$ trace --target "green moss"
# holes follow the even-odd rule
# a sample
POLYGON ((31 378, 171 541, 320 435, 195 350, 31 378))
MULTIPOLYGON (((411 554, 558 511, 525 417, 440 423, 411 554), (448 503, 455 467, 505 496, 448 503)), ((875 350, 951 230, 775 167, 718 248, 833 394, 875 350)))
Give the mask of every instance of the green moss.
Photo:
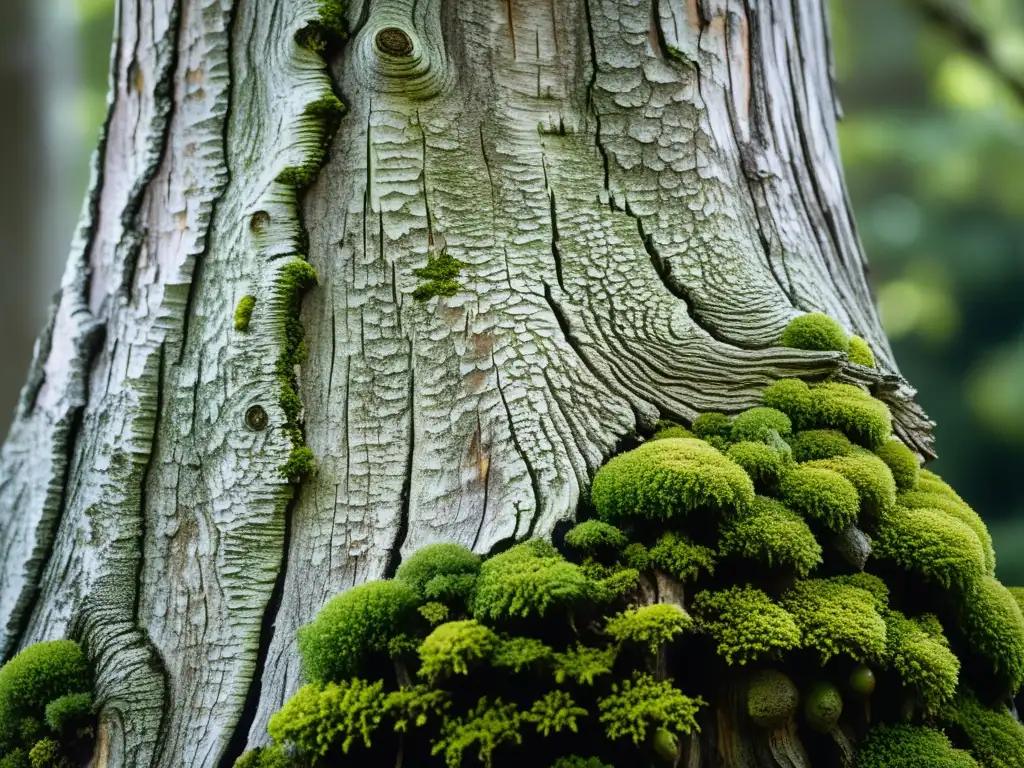
POLYGON ((395 733, 406 733, 413 728, 422 728, 434 719, 440 720, 451 707, 450 693, 444 690, 436 690, 424 685, 415 685, 400 688, 387 694, 383 705, 388 717, 393 723, 395 733))
POLYGON ((28 756, 31 768, 70 768, 70 763, 62 753, 61 745, 54 739, 47 738, 39 741, 30 749, 28 756))
POLYGON ((974 532, 960 521, 938 510, 924 508, 911 510, 903 507, 894 507, 880 516, 873 543, 874 557, 891 561, 910 572, 916 573, 947 588, 955 584, 965 586, 980 578, 986 573, 984 551, 974 532))
POLYGON ((268 747, 257 748, 244 753, 235 763, 233 768, 295 768, 295 763, 281 745, 276 745, 268 747))
POLYGON ((871 368, 875 368, 875 357, 868 343, 862 337, 855 335, 851 335, 849 342, 849 348, 848 355, 851 362, 871 368))
POLYGON ((913 489, 917 484, 920 465, 917 456, 905 445, 894 438, 881 444, 874 449, 874 453, 888 466, 893 475, 898 491, 903 492, 913 489))
POLYGON ((693 434, 702 439, 707 439, 713 437, 727 439, 731 436, 732 423, 730 418, 723 413, 713 412, 708 412, 700 415, 696 418, 692 425, 693 434))
POLYGON ((434 625, 440 624, 448 620, 451 612, 448 606, 439 602, 428 602, 418 608, 419 612, 429 624, 434 625))
POLYGON ((548 610, 565 608, 581 601, 588 595, 590 584, 580 567, 563 559, 550 544, 536 539, 515 546, 483 563, 472 602, 472 612, 475 618, 488 621, 499 621, 536 615, 543 616, 548 610))
POLYGON ((0 759, 0 768, 32 768, 29 758, 28 751, 22 748, 16 748, 3 755, 0 759))
POLYGON ((592 486, 592 499, 600 518, 610 523, 636 516, 645 517, 652 520, 664 520, 702 508, 717 509, 737 509, 748 505, 754 494, 752 482, 742 468, 702 441, 689 439, 667 439, 648 443, 612 459, 598 471, 592 486))
POLYGON ((811 390, 807 383, 799 379, 783 379, 775 382, 764 391, 762 398, 764 405, 778 410, 786 414, 790 419, 795 429, 807 429, 813 426, 811 390))
POLYGON ((719 551, 723 555, 735 554, 774 567, 779 566, 790 569, 799 576, 805 577, 822 562, 822 550, 814 535, 803 518, 776 500, 758 496, 749 509, 724 522, 720 529, 719 551))
POLYGON ((962 695, 954 704, 943 711, 942 721, 965 734, 973 755, 984 768, 1019 768, 1024 765, 1024 726, 1005 708, 1001 706, 989 710, 972 697, 962 695))
POLYGON ((613 768, 594 757, 585 758, 577 756, 571 756, 558 759, 550 768, 613 768))
POLYGON ((604 632, 618 642, 639 645, 646 645, 650 653, 654 654, 664 645, 673 641, 679 635, 693 628, 693 620, 682 608, 669 604, 654 604, 628 609, 607 620, 604 632))
POLYGON ((775 485, 792 464, 792 457, 790 453, 780 451, 764 443, 745 441, 730 446, 727 452, 727 457, 745 470, 757 487, 766 488, 775 485))
POLYGON ((604 522, 596 520, 591 520, 577 525, 568 532, 565 537, 565 544, 574 549, 592 557, 597 557, 613 555, 621 552, 629 543, 628 538, 617 528, 604 522))
POLYGON ((235 330, 240 332, 248 330, 252 314, 256 304, 256 297, 251 295, 247 295, 241 298, 236 308, 234 314, 234 326, 235 330))
POLYGON ((694 599, 693 608, 699 620, 701 630, 712 636, 717 643, 717 654, 725 659, 727 663, 744 665, 762 658, 775 658, 800 645, 801 633, 792 615, 774 602, 762 591, 752 586, 735 586, 724 590, 699 592, 694 599))
POLYGON ((797 432, 789 441, 793 452, 793 457, 799 462, 803 462, 847 456, 854 452, 854 446, 844 434, 836 430, 828 430, 814 429, 797 432))
POLYGON ((847 352, 850 346, 848 337, 844 329, 833 318, 821 313, 810 313, 793 318, 788 324, 782 334, 780 341, 781 346, 814 351, 838 351, 847 352))
POLYGON ((886 647, 886 624, 878 610, 878 596, 843 577, 799 581, 782 596, 781 604, 791 614, 802 634, 804 647, 817 652, 823 665, 836 655, 846 655, 857 661, 868 663, 884 659, 886 647))
POLYGON ((729 437, 734 442, 748 441, 755 442, 764 442, 768 441, 773 432, 784 438, 789 437, 792 432, 792 424, 790 419, 786 414, 779 410, 767 407, 755 407, 741 413, 733 420, 729 437))
POLYGON ((596 648, 578 644, 575 648, 559 653, 554 654, 554 674, 556 682, 561 685, 568 680, 580 685, 593 685, 598 677, 611 674, 614 663, 618 653, 618 649, 615 645, 604 648, 596 648))
POLYGON ((783 476, 779 489, 780 496, 787 506, 806 517, 817 521, 833 531, 841 531, 856 520, 860 507, 860 500, 855 486, 836 471, 827 468, 802 465, 783 476))
POLYGON ((856 768, 955 768, 980 768, 967 751, 954 749, 948 738, 942 731, 915 725, 879 725, 870 729, 858 753, 856 768))
POLYGON ((705 702, 701 699, 688 697, 673 686, 670 680, 657 680, 649 674, 634 673, 632 679, 611 685, 611 693, 598 701, 601 722, 609 739, 616 740, 628 737, 637 745, 644 743, 650 731, 662 728, 677 734, 687 734, 697 728, 696 715, 705 702))
POLYGON ((470 666, 489 658, 491 654, 499 645, 499 638, 493 631, 474 620, 450 621, 439 626, 423 641, 419 649, 421 665, 418 674, 426 678, 433 684, 440 679, 456 675, 469 675, 470 666))
POLYGON ((886 464, 876 456, 865 451, 852 455, 820 460, 808 463, 806 467, 818 467, 834 471, 842 476, 852 484, 857 492, 862 512, 874 515, 893 506, 896 502, 896 485, 891 472, 886 464))
POLYGON ((0 668, 0 753, 19 747, 28 747, 28 743, 19 743, 22 722, 27 719, 42 720, 47 704, 63 696, 71 694, 88 692, 91 686, 89 670, 83 651, 77 643, 69 640, 59 640, 31 645, 14 657, 0 668))
POLYGON ((963 599, 958 602, 960 628, 972 651, 988 661, 992 670, 1003 680, 1005 691, 1009 694, 1016 694, 1024 683, 1024 618, 1012 594, 994 578, 985 576, 972 584, 964 591, 963 599))
POLYGON ((413 270, 413 275, 423 282, 413 291, 413 298, 417 301, 426 301, 434 297, 450 297, 456 295, 461 287, 457 279, 467 265, 446 253, 430 258, 426 266, 413 270))
POLYGON ((404 583, 396 581, 379 581, 357 586, 331 600, 320 612, 312 623, 299 630, 298 643, 307 676, 314 682, 337 682, 358 674, 373 658, 387 655, 389 642, 417 620, 419 597, 413 588, 404 583))
POLYGON ((843 702, 841 694, 837 687, 828 682, 818 681, 811 685, 804 699, 804 716, 808 724, 816 730, 826 732, 835 727, 841 716, 843 708, 843 702))
POLYGON ((491 664, 497 668, 506 668, 518 673, 524 669, 532 668, 550 661, 553 655, 553 650, 538 639, 526 637, 503 638, 500 644, 492 651, 491 664))
POLYGON ((918 474, 918 483, 915 489, 925 492, 942 494, 956 501, 963 502, 963 500, 952 487, 947 484, 940 476, 929 470, 921 468, 918 474))
POLYGON ((302 406, 298 393, 298 384, 296 368, 305 359, 306 351, 303 328, 300 316, 302 298, 308 290, 318 284, 318 277, 315 270, 308 262, 297 258, 289 261, 280 269, 275 284, 273 296, 273 315, 282 327, 281 353, 276 364, 276 373, 280 390, 280 404, 286 420, 282 430, 291 439, 293 448, 288 459, 280 470, 282 476, 292 482, 297 482, 315 470, 315 462, 310 450, 305 450, 304 439, 299 424, 302 406))
POLYGON ((534 703, 529 711, 523 714, 523 721, 534 723, 539 734, 544 737, 564 731, 578 733, 577 719, 588 715, 587 710, 578 706, 569 693, 561 690, 557 690, 548 692, 534 703))
POLYGON ((50 701, 45 708, 45 721, 51 730, 59 734, 87 726, 94 717, 93 708, 93 697, 91 693, 83 692, 82 693, 68 694, 50 701))
POLYGON ((660 428, 654 433, 650 440, 654 440, 670 438, 691 438, 696 436, 691 431, 680 425, 668 425, 660 428))
POLYGON ((937 619, 931 615, 909 618, 897 611, 889 611, 886 616, 888 665, 899 674, 905 685, 915 691, 925 711, 935 713, 955 695, 960 670, 960 662, 950 649, 948 642, 937 619))
POLYGON ((704 572, 710 575, 714 573, 716 562, 715 552, 709 548, 695 544, 680 534, 669 532, 660 537, 653 548, 649 551, 648 564, 661 569, 682 582, 690 582, 695 580, 704 572))
POLYGON ((835 429, 843 432, 854 442, 870 449, 880 446, 890 438, 892 430, 890 412, 887 406, 856 386, 834 382, 826 382, 812 386, 810 391, 811 401, 810 419, 819 427, 835 429))
POLYGON ((316 461, 311 449, 304 445, 293 446, 288 459, 280 469, 280 475, 292 483, 297 483, 316 472, 316 461))
POLYGON ((589 597, 594 603, 601 604, 614 602, 628 593, 636 587, 640 576, 639 572, 631 568, 614 567, 610 572, 599 576, 590 576, 589 597))
POLYGON ((1007 587, 1008 591, 1015 600, 1023 612, 1024 610, 1024 588, 1020 587, 1007 587))
POLYGON ((447 604, 466 600, 471 592, 481 565, 479 557, 466 547, 452 543, 436 543, 421 548, 401 564, 394 578, 411 586, 422 598, 447 604))
POLYGON ((463 717, 449 719, 444 722, 440 736, 434 743, 432 754, 444 754, 448 768, 459 768, 463 763, 463 757, 467 750, 474 749, 478 761, 488 768, 493 765, 493 753, 504 744, 519 744, 523 741, 520 732, 522 714, 514 703, 504 704, 500 698, 492 702, 486 697, 481 697, 475 708, 463 717))
POLYGON ((775 729, 785 725, 793 719, 799 704, 799 691, 790 677, 779 671, 769 669, 755 673, 749 681, 747 696, 747 712, 752 721, 760 727, 775 729))
POLYGON ((371 683, 354 678, 340 683, 329 683, 322 687, 318 685, 305 685, 269 720, 268 733, 279 744, 292 747, 306 759, 316 760, 340 753, 348 755, 353 746, 371 747, 373 734, 380 726, 385 714, 385 695, 381 681, 371 683))
POLYGON ((972 530, 979 542, 984 555, 984 566, 988 575, 993 575, 995 571, 995 553, 992 538, 981 517, 969 506, 958 497, 954 498, 947 494, 935 491, 916 490, 900 494, 898 500, 901 505, 910 509, 920 509, 924 508, 938 510, 958 520, 972 530))

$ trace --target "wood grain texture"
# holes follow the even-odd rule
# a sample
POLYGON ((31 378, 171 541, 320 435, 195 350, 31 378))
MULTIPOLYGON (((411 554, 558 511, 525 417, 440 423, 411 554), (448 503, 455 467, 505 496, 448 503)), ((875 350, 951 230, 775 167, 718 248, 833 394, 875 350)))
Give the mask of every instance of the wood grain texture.
POLYGON ((873 306, 839 163, 827 25, 821 0, 367 0, 352 3, 347 44, 327 61, 295 42, 320 11, 316 0, 122 0, 112 66, 111 109, 89 200, 55 311, 0 461, 0 640, 7 655, 30 642, 68 634, 86 639, 99 669, 103 766, 228 765, 246 745, 264 744, 267 719, 302 682, 294 635, 329 598, 355 584, 392 574, 404 555, 433 540, 458 541, 482 553, 526 535, 546 535, 585 498, 592 474, 615 449, 663 416, 686 420, 705 410, 737 411, 755 404, 763 387, 780 376, 837 377, 868 387, 892 406, 900 436, 923 456, 931 455, 930 425, 896 367, 873 306), (304 439, 316 458, 316 473, 294 486, 279 473, 294 446, 276 367, 289 317, 279 297, 283 269, 305 256, 321 277, 301 308, 308 352, 299 374, 304 439), (879 369, 857 367, 839 353, 810 353, 773 346, 790 317, 823 310, 871 342, 879 369), (348 107, 314 186, 300 196, 279 175, 319 157, 322 132, 307 110, 333 91, 348 107), (444 253, 464 263, 456 295, 415 301, 416 270, 444 253), (410 35, 412 54, 389 57, 374 44, 379 30, 396 25, 410 35), (257 298, 248 330, 234 329, 233 308, 247 294, 257 298), (269 415, 266 429, 247 426, 245 413, 257 405, 269 415))

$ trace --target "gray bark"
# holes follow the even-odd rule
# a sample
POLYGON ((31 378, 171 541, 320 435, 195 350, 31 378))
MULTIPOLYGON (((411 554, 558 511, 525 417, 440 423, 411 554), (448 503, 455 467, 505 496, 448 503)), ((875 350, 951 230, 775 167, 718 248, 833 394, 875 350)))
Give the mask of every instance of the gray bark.
POLYGON ((264 740, 267 717, 301 684, 294 634, 330 597, 357 583, 391 574, 403 555, 432 540, 458 541, 482 552, 510 539, 544 534, 572 514, 596 470, 621 440, 663 416, 689 420, 702 410, 743 410, 775 377, 835 375, 870 386, 893 406, 900 437, 927 456, 931 428, 897 369, 875 313, 839 164, 826 18, 821 0, 365 0, 350 8, 352 38, 329 64, 294 40, 318 12, 315 0, 123 0, 119 8, 109 121, 95 161, 94 182, 54 312, 0 460, 0 640, 7 655, 34 641, 70 634, 85 639, 99 669, 100 765, 213 766, 264 740), (300 372, 304 438, 316 458, 317 473, 294 485, 279 474, 295 444, 276 369, 288 316, 278 291, 281 270, 306 255, 321 277, 301 308, 309 354, 300 372), (809 309, 825 311, 871 342, 879 370, 852 365, 840 353, 810 353, 773 346, 788 319, 809 309), (349 107, 314 187, 299 197, 278 175, 315 158, 320 137, 305 108, 334 90, 349 107), (465 263, 457 296, 416 302, 413 270, 444 251, 465 263), (380 29, 398 26, 413 40, 410 56, 385 56, 374 44, 380 29), (250 328, 236 332, 232 311, 245 294, 258 298, 250 328), (255 405, 267 411, 270 427, 253 429, 245 414, 255 405))

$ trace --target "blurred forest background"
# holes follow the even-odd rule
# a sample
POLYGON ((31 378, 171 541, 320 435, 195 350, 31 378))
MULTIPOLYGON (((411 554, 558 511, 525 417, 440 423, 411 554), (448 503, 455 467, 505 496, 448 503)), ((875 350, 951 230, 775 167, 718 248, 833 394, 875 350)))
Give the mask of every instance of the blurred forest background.
MULTIPOLYGON (((986 518, 997 544, 1000 579, 1024 585, 1024 2, 1016 0, 906 0, 830 0, 840 95, 846 116, 839 129, 847 177, 881 313, 902 370, 920 391, 920 401, 936 422, 940 459, 932 465, 986 518)), ((5 432, 50 295, 56 290, 88 177, 87 164, 103 115, 114 0, 1 0, 0 5, 0 180, 0 329, 0 429, 5 432)))

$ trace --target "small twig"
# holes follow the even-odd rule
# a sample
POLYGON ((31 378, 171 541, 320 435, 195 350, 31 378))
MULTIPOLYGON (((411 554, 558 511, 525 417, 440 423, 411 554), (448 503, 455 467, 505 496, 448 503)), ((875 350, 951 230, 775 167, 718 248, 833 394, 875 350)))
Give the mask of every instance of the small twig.
POLYGON ((1024 74, 1015 72, 1006 66, 995 52, 988 35, 979 23, 968 13, 948 0, 911 0, 928 20, 945 30, 957 41, 959 45, 982 61, 1015 95, 1020 101, 1024 103, 1024 74))

